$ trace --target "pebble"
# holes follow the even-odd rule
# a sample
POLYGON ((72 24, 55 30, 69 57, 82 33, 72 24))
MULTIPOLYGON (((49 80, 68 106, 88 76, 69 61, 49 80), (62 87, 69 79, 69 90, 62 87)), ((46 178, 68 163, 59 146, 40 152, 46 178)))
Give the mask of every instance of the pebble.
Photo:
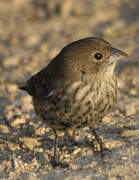
POLYGON ((26 147, 32 150, 37 146, 41 145, 41 142, 40 144, 39 139, 35 138, 24 137, 19 139, 21 140, 19 141, 22 141, 26 147))
POLYGON ((138 129, 136 130, 123 130, 122 134, 121 135, 125 137, 129 137, 134 136, 135 137, 139 136, 139 130, 138 129))
POLYGON ((134 114, 136 114, 136 109, 134 105, 133 104, 129 105, 131 104, 127 104, 126 106, 125 104, 125 112, 126 116, 130 116, 134 114))
POLYGON ((16 107, 21 107, 22 103, 18 101, 14 101, 16 102, 13 102, 13 105, 16 107))
POLYGON ((17 118, 11 123, 11 127, 12 125, 14 127, 19 125, 22 124, 26 123, 26 120, 21 118, 17 118))
POLYGON ((28 46, 32 46, 37 45, 40 40, 40 36, 36 34, 34 35, 29 36, 27 40, 26 41, 26 45, 28 46))
POLYGON ((108 180, 119 180, 115 177, 109 177, 108 180))
POLYGON ((8 68, 15 67, 18 65, 19 65, 20 60, 21 60, 20 56, 14 56, 12 57, 8 57, 4 59, 3 64, 4 68, 8 68))
POLYGON ((1 124, 0 127, 0 132, 6 134, 10 133, 10 132, 9 128, 5 125, 1 124))

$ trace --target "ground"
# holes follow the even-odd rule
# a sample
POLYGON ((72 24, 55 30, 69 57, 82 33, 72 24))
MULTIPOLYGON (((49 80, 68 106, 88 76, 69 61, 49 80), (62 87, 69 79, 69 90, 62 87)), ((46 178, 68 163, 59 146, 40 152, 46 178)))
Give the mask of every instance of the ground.
MULTIPOLYGON (((49 0, 10 0, 1 0, 0 3, 0 179, 19 180, 25 179, 32 180, 49 180, 54 179, 59 180, 63 179, 70 180, 76 179, 99 180, 139 180, 139 82, 139 0, 130 0, 112 0, 90 1, 76 0, 64 1, 56 0, 53 2, 49 0), (99 155, 95 155, 89 147, 79 146, 73 145, 69 138, 62 133, 59 133, 59 142, 63 147, 64 151, 61 155, 61 159, 69 163, 69 169, 58 167, 53 169, 49 161, 52 154, 54 136, 51 129, 38 120, 33 109, 31 98, 27 93, 20 91, 17 87, 35 73, 47 65, 52 58, 69 42, 89 36, 96 36, 101 37, 111 42, 114 46, 127 52, 130 56, 128 60, 121 61, 117 64, 116 71, 119 82, 119 96, 117 105, 113 108, 112 112, 106 117, 100 125, 99 133, 105 144, 112 152, 107 154, 102 160, 99 155)), ((79 141, 83 141, 83 134, 89 135, 89 130, 82 130, 86 133, 77 132, 75 139, 79 141)))

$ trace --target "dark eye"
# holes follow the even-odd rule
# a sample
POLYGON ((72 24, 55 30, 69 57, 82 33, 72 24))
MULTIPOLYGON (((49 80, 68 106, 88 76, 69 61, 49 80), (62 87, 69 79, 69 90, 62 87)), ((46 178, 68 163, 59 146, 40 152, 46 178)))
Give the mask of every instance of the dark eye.
POLYGON ((102 54, 100 53, 95 53, 94 56, 96 60, 101 60, 102 58, 102 54))

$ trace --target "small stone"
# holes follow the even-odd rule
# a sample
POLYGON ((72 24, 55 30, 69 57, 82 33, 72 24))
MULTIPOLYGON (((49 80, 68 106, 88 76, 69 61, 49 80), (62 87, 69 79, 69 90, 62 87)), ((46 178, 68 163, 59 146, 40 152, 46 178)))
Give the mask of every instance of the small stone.
POLYGON ((131 96, 132 94, 133 96, 138 94, 137 90, 135 89, 131 89, 130 92, 131 96))
POLYGON ((4 68, 8 68, 15 67, 20 63, 18 62, 22 59, 18 56, 12 56, 14 57, 9 57, 5 58, 5 61, 4 59, 3 64, 4 68))
POLYGON ((72 166, 72 170, 77 170, 78 168, 78 166, 73 164, 72 166))
POLYGON ((81 152, 81 148, 77 148, 73 153, 75 155, 81 152))
POLYGON ((28 46, 32 46, 38 44, 38 43, 40 40, 40 36, 36 34, 34 35, 33 35, 29 37, 28 38, 26 41, 26 45, 28 46))
POLYGON ((123 155, 122 160, 127 160, 128 159, 125 155, 124 157, 123 155))
POLYGON ((47 44, 43 44, 40 48, 41 51, 46 53, 47 51, 48 53, 48 49, 49 49, 47 44))
POLYGON ((5 134, 11 133, 10 132, 9 128, 5 125, 1 124, 0 127, 0 132, 4 133, 5 134))
POLYGON ((20 141, 22 141, 26 147, 32 150, 37 146, 41 145, 41 142, 40 144, 39 139, 35 138, 23 137, 25 138, 20 138, 20 141))
POLYGON ((125 104, 125 112, 126 116, 130 116, 134 114, 136 114, 136 109, 134 105, 133 104, 129 105, 131 104, 127 104, 126 106, 125 104))
POLYGON ((16 101, 12 103, 14 104, 13 105, 16 107, 21 107, 21 102, 17 101, 16 101))
POLYGON ((45 127, 41 127, 41 128, 36 129, 35 134, 37 135, 41 135, 46 133, 46 128, 45 127))
POLYGON ((109 177, 108 180, 119 180, 115 177, 109 177))
POLYGON ((12 127, 17 126, 21 124, 24 124, 26 122, 25 119, 20 118, 16 118, 11 124, 11 126, 14 126, 12 127))
POLYGON ((122 130, 124 131, 120 134, 125 137, 130 137, 134 136, 135 137, 139 136, 139 130, 138 129, 136 130, 122 130))
POLYGON ((12 93, 16 91, 17 89, 17 85, 13 84, 9 84, 7 87, 9 93, 12 93))

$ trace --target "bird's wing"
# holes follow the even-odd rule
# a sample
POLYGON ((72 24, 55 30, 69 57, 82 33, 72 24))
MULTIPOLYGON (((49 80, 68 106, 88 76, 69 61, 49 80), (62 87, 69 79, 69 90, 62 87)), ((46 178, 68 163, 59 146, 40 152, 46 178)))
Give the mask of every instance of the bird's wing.
POLYGON ((45 78, 40 74, 35 74, 37 75, 32 76, 26 83, 25 85, 18 87, 22 90, 25 90, 26 91, 32 96, 36 97, 47 96, 47 94, 48 94, 50 90, 49 89, 49 83, 48 78, 43 79, 45 78))
POLYGON ((31 96, 38 97, 45 97, 49 94, 51 90, 55 89, 60 82, 62 83, 64 78, 64 72, 59 68, 62 66, 58 66, 57 68, 57 59, 54 59, 56 60, 50 62, 47 67, 42 70, 33 76, 27 81, 25 85, 18 87, 22 90, 24 90, 28 92, 31 96), (60 80, 61 78, 62 80, 62 81, 60 80))

